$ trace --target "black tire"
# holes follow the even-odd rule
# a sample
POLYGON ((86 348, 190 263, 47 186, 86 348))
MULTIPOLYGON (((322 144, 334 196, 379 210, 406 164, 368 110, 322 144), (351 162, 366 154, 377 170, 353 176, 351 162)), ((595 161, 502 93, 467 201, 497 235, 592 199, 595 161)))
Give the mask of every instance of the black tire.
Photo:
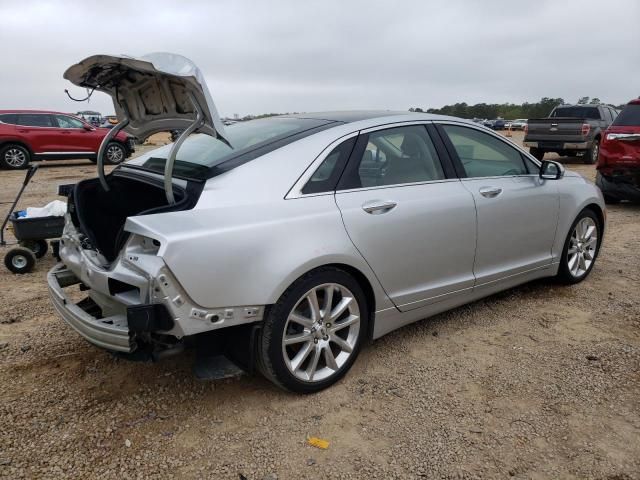
POLYGON ((31 240, 19 242, 22 247, 30 249, 34 254, 37 259, 39 259, 45 256, 48 250, 48 242, 43 239, 38 240, 31 240))
POLYGON ((120 143, 114 141, 109 143, 106 148, 104 154, 104 164, 115 165, 122 163, 126 158, 126 150, 124 146, 120 143))
POLYGON ((4 262, 7 269, 16 274, 24 274, 33 270, 36 260, 35 256, 31 250, 23 247, 15 247, 8 251, 4 258, 4 262))
POLYGON ((285 291, 277 302, 266 313, 262 329, 258 337, 256 357, 257 367, 265 377, 283 389, 298 393, 314 393, 330 386, 342 378, 354 363, 367 334, 369 312, 365 296, 361 287, 353 277, 344 271, 334 267, 323 267, 312 271, 299 278, 285 291), (333 283, 347 288, 353 295, 360 313, 360 326, 355 344, 351 353, 344 364, 334 373, 323 380, 310 382, 299 379, 291 372, 285 363, 282 340, 289 315, 307 292, 316 287, 329 283, 333 283))
POLYGON ((599 150, 600 144, 600 140, 597 136, 593 142, 591 148, 585 152, 583 159, 584 164, 596 164, 598 160, 599 150))
POLYGON ((581 282, 588 276, 596 262, 602 240, 602 225, 600 220, 596 213, 588 208, 583 210, 576 218, 572 224, 567 235, 560 260, 560 266, 556 279, 562 283, 567 284, 575 284, 581 282), (591 263, 584 273, 577 276, 570 272, 568 252, 572 236, 577 224, 583 219, 588 217, 593 220, 597 229, 597 243, 595 247, 595 253, 591 263))
POLYGON ((52 254, 54 258, 58 261, 61 261, 60 252, 60 240, 52 240, 51 242, 52 254))
POLYGON ((26 168, 31 160, 31 155, 28 149, 19 144, 9 144, 0 148, 0 166, 6 169, 17 170, 26 168))
POLYGON ((540 161, 543 160, 545 153, 544 151, 538 148, 536 148, 532 147, 531 149, 530 147, 530 154, 535 158, 540 161))

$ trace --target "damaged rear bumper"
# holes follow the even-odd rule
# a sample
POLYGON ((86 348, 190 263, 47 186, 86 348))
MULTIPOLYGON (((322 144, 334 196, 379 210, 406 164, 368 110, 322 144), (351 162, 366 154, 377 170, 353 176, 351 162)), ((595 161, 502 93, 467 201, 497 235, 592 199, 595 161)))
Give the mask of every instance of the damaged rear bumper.
POLYGON ((96 345, 109 350, 130 353, 136 349, 135 340, 130 336, 126 315, 114 315, 103 319, 92 315, 68 297, 62 289, 80 283, 80 281, 73 272, 62 264, 59 264, 49 271, 47 278, 50 297, 56 310, 66 323, 87 340, 96 345))
POLYGON ((620 200, 640 201, 640 168, 634 169, 616 171, 612 171, 598 172, 595 183, 605 195, 620 200))

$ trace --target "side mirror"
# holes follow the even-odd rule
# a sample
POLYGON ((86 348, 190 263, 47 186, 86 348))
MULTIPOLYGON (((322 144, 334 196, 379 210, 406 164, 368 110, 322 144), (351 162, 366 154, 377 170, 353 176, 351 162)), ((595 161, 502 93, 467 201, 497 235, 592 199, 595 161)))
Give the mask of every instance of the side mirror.
POLYGON ((94 129, 93 127, 87 124, 83 124, 83 126, 84 130, 89 131, 93 131, 94 129))
POLYGON ((562 164, 554 161, 543 160, 541 166, 539 175, 541 179, 550 180, 557 180, 563 177, 565 170, 562 164))

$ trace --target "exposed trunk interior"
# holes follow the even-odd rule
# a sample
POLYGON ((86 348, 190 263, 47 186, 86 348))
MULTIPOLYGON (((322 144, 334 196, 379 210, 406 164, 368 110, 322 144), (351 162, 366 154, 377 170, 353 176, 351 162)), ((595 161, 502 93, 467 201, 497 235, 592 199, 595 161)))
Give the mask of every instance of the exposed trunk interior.
POLYGON ((72 213, 72 219, 77 228, 86 235, 92 247, 96 249, 110 262, 116 259, 128 236, 124 229, 126 218, 132 216, 186 209, 191 208, 197 199, 190 198, 183 189, 174 188, 175 205, 168 205, 163 187, 150 180, 112 175, 107 176, 109 191, 103 189, 98 179, 92 179, 79 182, 75 187, 70 201, 74 206, 68 210, 72 213))

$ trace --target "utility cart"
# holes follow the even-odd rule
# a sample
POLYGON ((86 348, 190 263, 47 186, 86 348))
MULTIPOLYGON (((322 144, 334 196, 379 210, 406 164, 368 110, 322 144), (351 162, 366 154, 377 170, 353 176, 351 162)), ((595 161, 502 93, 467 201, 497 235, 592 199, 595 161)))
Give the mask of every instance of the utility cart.
POLYGON ((11 221, 14 235, 20 245, 9 249, 4 258, 5 266, 14 273, 19 274, 27 273, 33 270, 37 259, 41 258, 48 252, 50 242, 54 256, 58 258, 59 240, 62 234, 65 221, 63 216, 50 216, 30 218, 20 218, 14 210, 23 192, 38 168, 38 164, 31 164, 27 170, 23 184, 6 217, 0 229, 0 245, 7 245, 3 234, 7 225, 11 221), (49 239, 55 239, 48 242, 49 239))

